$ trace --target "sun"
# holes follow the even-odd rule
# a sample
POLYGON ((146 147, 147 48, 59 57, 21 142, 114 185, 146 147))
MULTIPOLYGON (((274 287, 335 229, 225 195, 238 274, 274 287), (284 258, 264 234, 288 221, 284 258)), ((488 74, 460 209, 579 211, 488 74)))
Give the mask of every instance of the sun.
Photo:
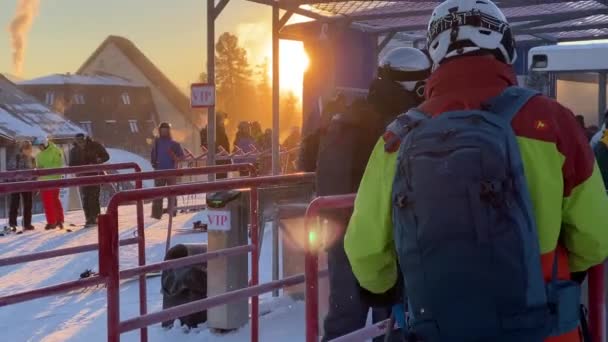
MULTIPOLYGON (((284 40, 280 40, 279 51, 280 58, 279 71, 280 87, 281 91, 291 91, 300 99, 302 95, 303 83, 303 76, 310 63, 309 58, 305 51, 303 43, 298 41, 284 40)), ((269 68, 268 75, 270 79, 272 76, 272 68, 269 68)), ((268 51, 268 56, 271 56, 271 47, 268 51)))

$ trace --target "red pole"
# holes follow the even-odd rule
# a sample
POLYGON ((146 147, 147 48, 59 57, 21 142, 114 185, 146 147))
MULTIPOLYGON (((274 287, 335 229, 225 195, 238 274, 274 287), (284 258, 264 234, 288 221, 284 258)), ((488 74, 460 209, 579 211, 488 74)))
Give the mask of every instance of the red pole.
POLYGON ((100 274, 107 278, 107 324, 108 342, 120 342, 120 315, 119 308, 120 304, 119 293, 119 276, 118 233, 117 216, 110 214, 99 215, 98 223, 99 225, 99 266, 100 274))
MULTIPOLYGON (((146 264, 145 246, 144 217, 143 200, 138 200, 136 205, 137 219, 138 249, 138 265, 142 266, 146 264)), ((147 314, 147 290, 146 275, 142 274, 139 278, 140 313, 141 316, 147 314)), ((140 342, 148 342, 148 331, 146 326, 140 330, 140 342)), ((136 183, 136 189, 143 189, 143 182, 139 179, 136 183)))
POLYGON ((321 245, 320 241, 318 216, 321 208, 332 209, 346 208, 353 207, 356 194, 348 194, 344 195, 319 197, 312 201, 307 209, 305 218, 306 242, 305 267, 305 297, 306 303, 305 308, 306 330, 306 342, 318 342, 319 334, 319 322, 318 318, 319 312, 319 304, 318 281, 319 276, 318 263, 318 254, 321 245), (316 225, 311 226, 313 217, 317 219, 316 225))
MULTIPOLYGON (((258 242, 259 238, 258 233, 258 191, 257 187, 252 187, 250 193, 250 199, 251 243, 253 245, 251 257, 251 271, 252 277, 251 282, 251 286, 257 286, 259 283, 259 254, 260 252, 258 242)), ((251 298, 251 342, 259 342, 259 297, 256 295, 251 298)))
POLYGON ((311 220, 307 214, 305 225, 306 229, 305 270, 305 297, 306 303, 305 307, 306 327, 306 342, 318 342, 319 331, 318 320, 319 303, 318 292, 318 257, 316 248, 313 240, 316 236, 316 229, 311 227, 309 220, 311 220))
POLYGON ((606 297, 604 279, 605 281, 605 268, 603 264, 600 264, 589 270, 588 288, 589 296, 589 319, 592 341, 606 341, 606 297))

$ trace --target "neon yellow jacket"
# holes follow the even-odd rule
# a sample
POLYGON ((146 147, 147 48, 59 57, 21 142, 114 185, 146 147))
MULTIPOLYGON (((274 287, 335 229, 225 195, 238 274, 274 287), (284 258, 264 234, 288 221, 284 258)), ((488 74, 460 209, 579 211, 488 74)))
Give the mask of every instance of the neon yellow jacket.
MULTIPOLYGON (((48 146, 45 150, 41 151, 36 155, 36 159, 37 167, 42 169, 55 168, 60 168, 64 166, 64 160, 63 151, 57 146, 50 141, 48 146)), ((41 180, 48 180, 61 179, 61 175, 51 175, 49 176, 45 176, 38 178, 41 180)))

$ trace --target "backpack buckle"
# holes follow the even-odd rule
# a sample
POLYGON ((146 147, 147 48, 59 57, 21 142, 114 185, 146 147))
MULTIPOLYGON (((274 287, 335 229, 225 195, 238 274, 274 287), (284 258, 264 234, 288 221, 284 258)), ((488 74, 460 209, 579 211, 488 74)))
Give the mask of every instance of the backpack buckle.
POLYGON ((396 199, 396 203, 397 207, 402 209, 407 207, 408 206, 410 202, 408 196, 405 194, 399 194, 396 199))
POLYGON ((499 181, 482 181, 480 184, 480 197, 485 201, 489 202, 492 206, 496 208, 500 206, 502 201, 499 195, 503 186, 503 182, 499 181))

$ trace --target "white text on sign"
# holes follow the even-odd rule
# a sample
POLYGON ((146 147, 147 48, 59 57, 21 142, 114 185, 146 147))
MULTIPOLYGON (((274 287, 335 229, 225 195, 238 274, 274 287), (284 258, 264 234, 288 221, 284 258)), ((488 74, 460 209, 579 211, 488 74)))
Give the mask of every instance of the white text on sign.
POLYGON ((215 87, 210 84, 192 84, 191 89, 191 106, 194 108, 199 108, 210 107, 215 105, 215 87))
POLYGON ((213 231, 229 231, 231 227, 231 220, 230 211, 208 210, 204 213, 204 221, 207 221, 207 226, 208 230, 213 231))

